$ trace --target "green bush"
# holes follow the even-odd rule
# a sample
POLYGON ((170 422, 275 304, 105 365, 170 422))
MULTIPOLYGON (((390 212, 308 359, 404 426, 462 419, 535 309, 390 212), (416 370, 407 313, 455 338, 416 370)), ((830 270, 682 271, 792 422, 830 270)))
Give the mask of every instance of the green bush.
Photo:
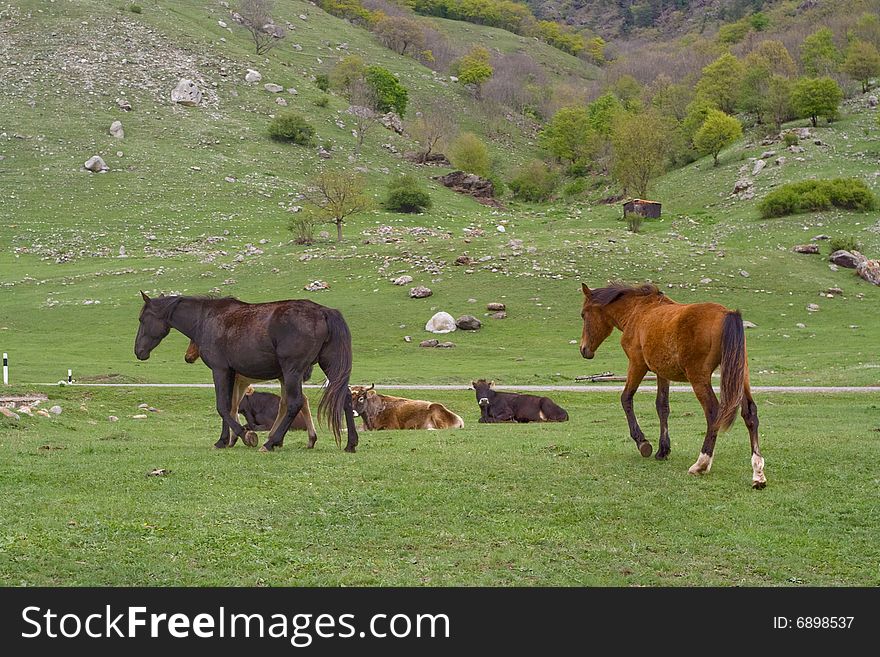
POLYGON ((403 175, 389 183, 388 192, 385 202, 385 208, 392 212, 411 213, 416 213, 431 207, 432 201, 428 193, 413 176, 403 175))
POLYGON ((315 101, 315 105, 319 107, 324 108, 328 107, 329 103, 329 96, 326 94, 324 94, 315 101))
POLYGON ((778 217, 812 211, 826 210, 835 207, 848 210, 865 211, 874 209, 876 202, 874 195, 862 181, 854 179, 834 179, 832 180, 809 180, 785 185, 767 195, 764 200, 759 203, 758 208, 763 218, 778 217))
POLYGON ((797 145, 799 143, 799 139, 796 133, 792 132, 788 132, 784 134, 783 140, 786 147, 789 147, 793 145, 797 145))
POLYGON ((533 160, 517 170, 513 179, 509 181, 508 185, 513 192, 515 198, 529 202, 542 202, 548 200, 554 192, 557 182, 555 173, 543 162, 539 160, 533 160))
POLYGON ((857 251, 861 252, 862 248, 862 244, 854 236, 846 236, 844 237, 836 237, 831 239, 829 243, 830 249, 832 253, 839 250, 843 250, 851 252, 853 251, 857 251))
POLYGON ((274 139, 280 141, 288 141, 296 144, 305 146, 312 145, 315 133, 314 129, 303 116, 295 112, 290 111, 277 114, 270 123, 268 130, 270 136, 274 139))
POLYGON ((131 13, 140 14, 142 13, 142 7, 139 5, 135 4, 131 4, 128 8, 131 13))
POLYGON ((328 91, 330 87, 329 75, 323 73, 315 75, 315 83, 318 89, 324 92, 328 91))
POLYGON ((562 195, 567 199, 569 199, 583 195, 588 189, 588 179, 581 177, 574 180, 566 184, 562 189, 562 195))
POLYGON ((451 145, 449 156, 451 161, 454 166, 466 172, 475 174, 482 177, 488 177, 491 171, 491 164, 488 149, 484 142, 476 135, 468 131, 459 135, 451 145))
POLYGON ((408 100, 408 93, 393 73, 379 66, 368 66, 365 73, 365 80, 376 95, 376 110, 384 113, 394 110, 402 119, 404 115, 408 100))

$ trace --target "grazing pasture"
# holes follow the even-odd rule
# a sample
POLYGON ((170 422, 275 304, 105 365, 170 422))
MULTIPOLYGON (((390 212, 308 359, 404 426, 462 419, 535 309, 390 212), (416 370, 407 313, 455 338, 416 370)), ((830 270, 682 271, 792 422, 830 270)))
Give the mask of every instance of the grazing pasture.
MULTIPOLYGON (((58 418, 24 418, 18 423, 0 417, 0 528, 0 585, 713 585, 880 585, 877 502, 880 404, 872 395, 761 395, 762 441, 770 485, 761 492, 750 489, 748 435, 740 423, 718 439, 716 463, 707 477, 686 474, 702 440, 706 422, 692 393, 671 393, 672 452, 667 462, 644 459, 633 448, 616 394, 553 394, 572 414, 568 423, 482 425, 472 391, 432 392, 430 396, 464 417, 464 430, 362 432, 358 454, 341 453, 321 426, 315 450, 306 450, 304 433, 290 433, 283 449, 267 455, 241 445, 224 451, 209 448, 217 422, 210 389, 96 389, 50 388, 50 401, 66 409, 58 418), (131 419, 143 401, 161 410, 142 420, 131 419), (166 469, 165 476, 146 476, 155 469, 166 469)), ((652 394, 636 394, 635 402, 645 433, 653 439, 659 431, 652 394)))

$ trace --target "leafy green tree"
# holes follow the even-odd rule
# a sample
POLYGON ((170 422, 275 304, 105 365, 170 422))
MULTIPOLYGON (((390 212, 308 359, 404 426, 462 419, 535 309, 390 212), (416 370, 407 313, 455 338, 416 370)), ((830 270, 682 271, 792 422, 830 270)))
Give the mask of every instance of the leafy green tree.
POLYGON ((701 154, 713 154, 713 166, 717 166, 719 153, 722 149, 736 141, 742 134, 742 127, 739 121, 719 110, 713 109, 708 111, 706 118, 694 137, 694 145, 701 154))
POLYGON ((777 40, 764 40, 751 52, 761 56, 770 64, 771 73, 789 77, 794 77, 798 71, 795 63, 788 50, 782 42, 777 40))
POLYGON ((757 122, 762 123, 765 109, 766 97, 769 88, 770 76, 770 64, 764 57, 752 51, 746 58, 744 62, 744 71, 738 108, 744 112, 754 114, 757 122))
POLYGON ((487 178, 491 172, 491 163, 487 146, 475 133, 466 132, 459 135, 453 142, 450 149, 450 159, 455 168, 487 178))
POLYGON ((752 29, 751 24, 745 20, 741 20, 734 23, 726 24, 719 27, 717 38, 720 44, 733 44, 740 43, 752 29))
POLYGON ((539 143, 559 161, 573 163, 585 158, 588 152, 588 135, 591 129, 590 122, 590 115, 586 107, 580 106, 560 108, 539 135, 539 143))
POLYGON ((624 111, 620 101, 612 93, 606 93, 587 105, 587 122, 589 129, 598 134, 605 136, 609 136, 612 131, 614 121, 617 115, 624 111))
POLYGON ((793 118, 793 112, 791 102, 792 82, 787 78, 780 75, 773 75, 770 79, 768 83, 767 93, 764 101, 764 109, 767 114, 772 120, 777 130, 779 130, 784 122, 793 118))
POLYGON ((748 19, 752 29, 758 32, 764 31, 770 24, 770 19, 762 12, 759 11, 755 13, 748 19))
POLYGON ((665 166, 668 137, 666 124, 656 112, 650 111, 640 114, 621 113, 615 118, 611 139, 613 147, 613 157, 612 172, 614 177, 627 193, 631 193, 640 198, 646 198, 651 179, 662 173, 665 166))
POLYGON ((585 42, 583 36, 571 30, 568 26, 552 21, 543 20, 537 22, 534 29, 534 33, 539 39, 560 50, 576 56, 580 54, 585 48, 585 42))
POLYGON ((851 39, 865 41, 872 44, 876 47, 880 48, 880 17, 876 13, 868 12, 864 12, 856 22, 849 35, 851 39))
POLYGON ((488 50, 481 46, 477 46, 470 51, 458 60, 456 67, 458 78, 464 84, 474 86, 476 98, 479 98, 481 94, 481 86, 492 77, 494 70, 490 63, 490 54, 488 50))
POLYGON ((693 87, 685 83, 674 83, 668 75, 661 73, 650 86, 649 91, 651 99, 651 104, 661 115, 679 122, 683 121, 687 115, 688 104, 693 100, 693 87))
POLYGON ((328 76, 330 85, 335 89, 340 90, 343 94, 348 95, 353 85, 364 78, 366 66, 363 60, 359 57, 355 55, 348 55, 340 60, 332 67, 328 76))
POLYGON ((808 76, 814 77, 827 76, 836 71, 841 61, 841 55, 834 42, 833 33, 828 27, 822 27, 805 39, 801 47, 801 60, 804 70, 808 76))
POLYGON ((817 126, 818 116, 826 116, 829 121, 836 117, 839 105, 843 98, 843 93, 836 81, 827 76, 820 78, 802 78, 796 81, 793 87, 791 97, 792 109, 800 119, 809 117, 813 126, 817 126))
POLYGON ((318 174, 312 181, 304 193, 305 199, 316 216, 322 220, 335 224, 337 229, 337 241, 341 242, 343 238, 342 227, 348 217, 369 209, 373 204, 372 199, 365 192, 365 184, 363 178, 355 174, 343 171, 326 171, 318 174))
POLYGON ((863 92, 867 92, 870 80, 880 74, 880 53, 873 44, 858 40, 852 42, 848 49, 846 58, 842 66, 842 71, 851 78, 861 83, 863 92))
POLYGON ((408 92, 393 73, 379 66, 373 65, 366 68, 364 77, 367 84, 374 92, 376 101, 376 110, 382 112, 395 111, 400 117, 404 116, 408 100, 408 92))
POLYGON ((375 22, 372 29, 382 43, 387 47, 402 55, 418 53, 424 49, 425 37, 421 23, 417 20, 401 16, 384 16, 375 22))
POLYGON ((587 40, 585 46, 585 52, 589 61, 599 66, 603 65, 606 61, 605 55, 606 41, 599 36, 597 36, 587 40))
POLYGON ((701 77, 696 86, 696 98, 707 102, 726 113, 734 113, 744 72, 742 63, 731 53, 726 53, 702 69, 701 77))
POLYGON ((640 109, 640 97, 642 90, 642 85, 633 76, 625 74, 621 76, 615 81, 611 87, 612 92, 620 101, 627 110, 636 110, 640 109))

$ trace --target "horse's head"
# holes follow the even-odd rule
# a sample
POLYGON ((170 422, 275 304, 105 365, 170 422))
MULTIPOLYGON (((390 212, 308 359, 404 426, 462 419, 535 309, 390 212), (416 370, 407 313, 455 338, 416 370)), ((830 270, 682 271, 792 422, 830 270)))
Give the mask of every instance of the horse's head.
POLYGON ((475 391, 478 405, 482 407, 490 405, 492 398, 496 395, 494 388, 495 386, 494 381, 488 381, 484 379, 479 379, 481 380, 472 381, 472 387, 475 391))
POLYGON ((160 302, 165 298, 151 299, 146 293, 141 292, 144 302, 139 318, 139 326, 135 341, 134 352, 139 361, 148 359, 151 352, 169 333, 171 326, 168 319, 168 305, 160 302))
POLYGON ((593 303, 592 292, 586 285, 582 284, 584 299, 581 315, 583 322, 582 336, 580 342, 580 352, 585 359, 592 359, 601 343, 612 333, 613 326, 606 313, 604 305, 593 303))

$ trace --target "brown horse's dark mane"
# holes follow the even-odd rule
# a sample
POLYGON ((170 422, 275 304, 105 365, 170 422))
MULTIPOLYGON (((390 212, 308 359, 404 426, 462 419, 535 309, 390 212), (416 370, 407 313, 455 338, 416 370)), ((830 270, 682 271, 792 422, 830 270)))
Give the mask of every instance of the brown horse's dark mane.
POLYGON ((623 297, 638 296, 658 296, 663 294, 656 285, 650 284, 645 284, 638 286, 628 285, 621 282, 614 282, 605 287, 596 289, 591 291, 590 299, 593 304, 602 307, 607 305, 623 297))

